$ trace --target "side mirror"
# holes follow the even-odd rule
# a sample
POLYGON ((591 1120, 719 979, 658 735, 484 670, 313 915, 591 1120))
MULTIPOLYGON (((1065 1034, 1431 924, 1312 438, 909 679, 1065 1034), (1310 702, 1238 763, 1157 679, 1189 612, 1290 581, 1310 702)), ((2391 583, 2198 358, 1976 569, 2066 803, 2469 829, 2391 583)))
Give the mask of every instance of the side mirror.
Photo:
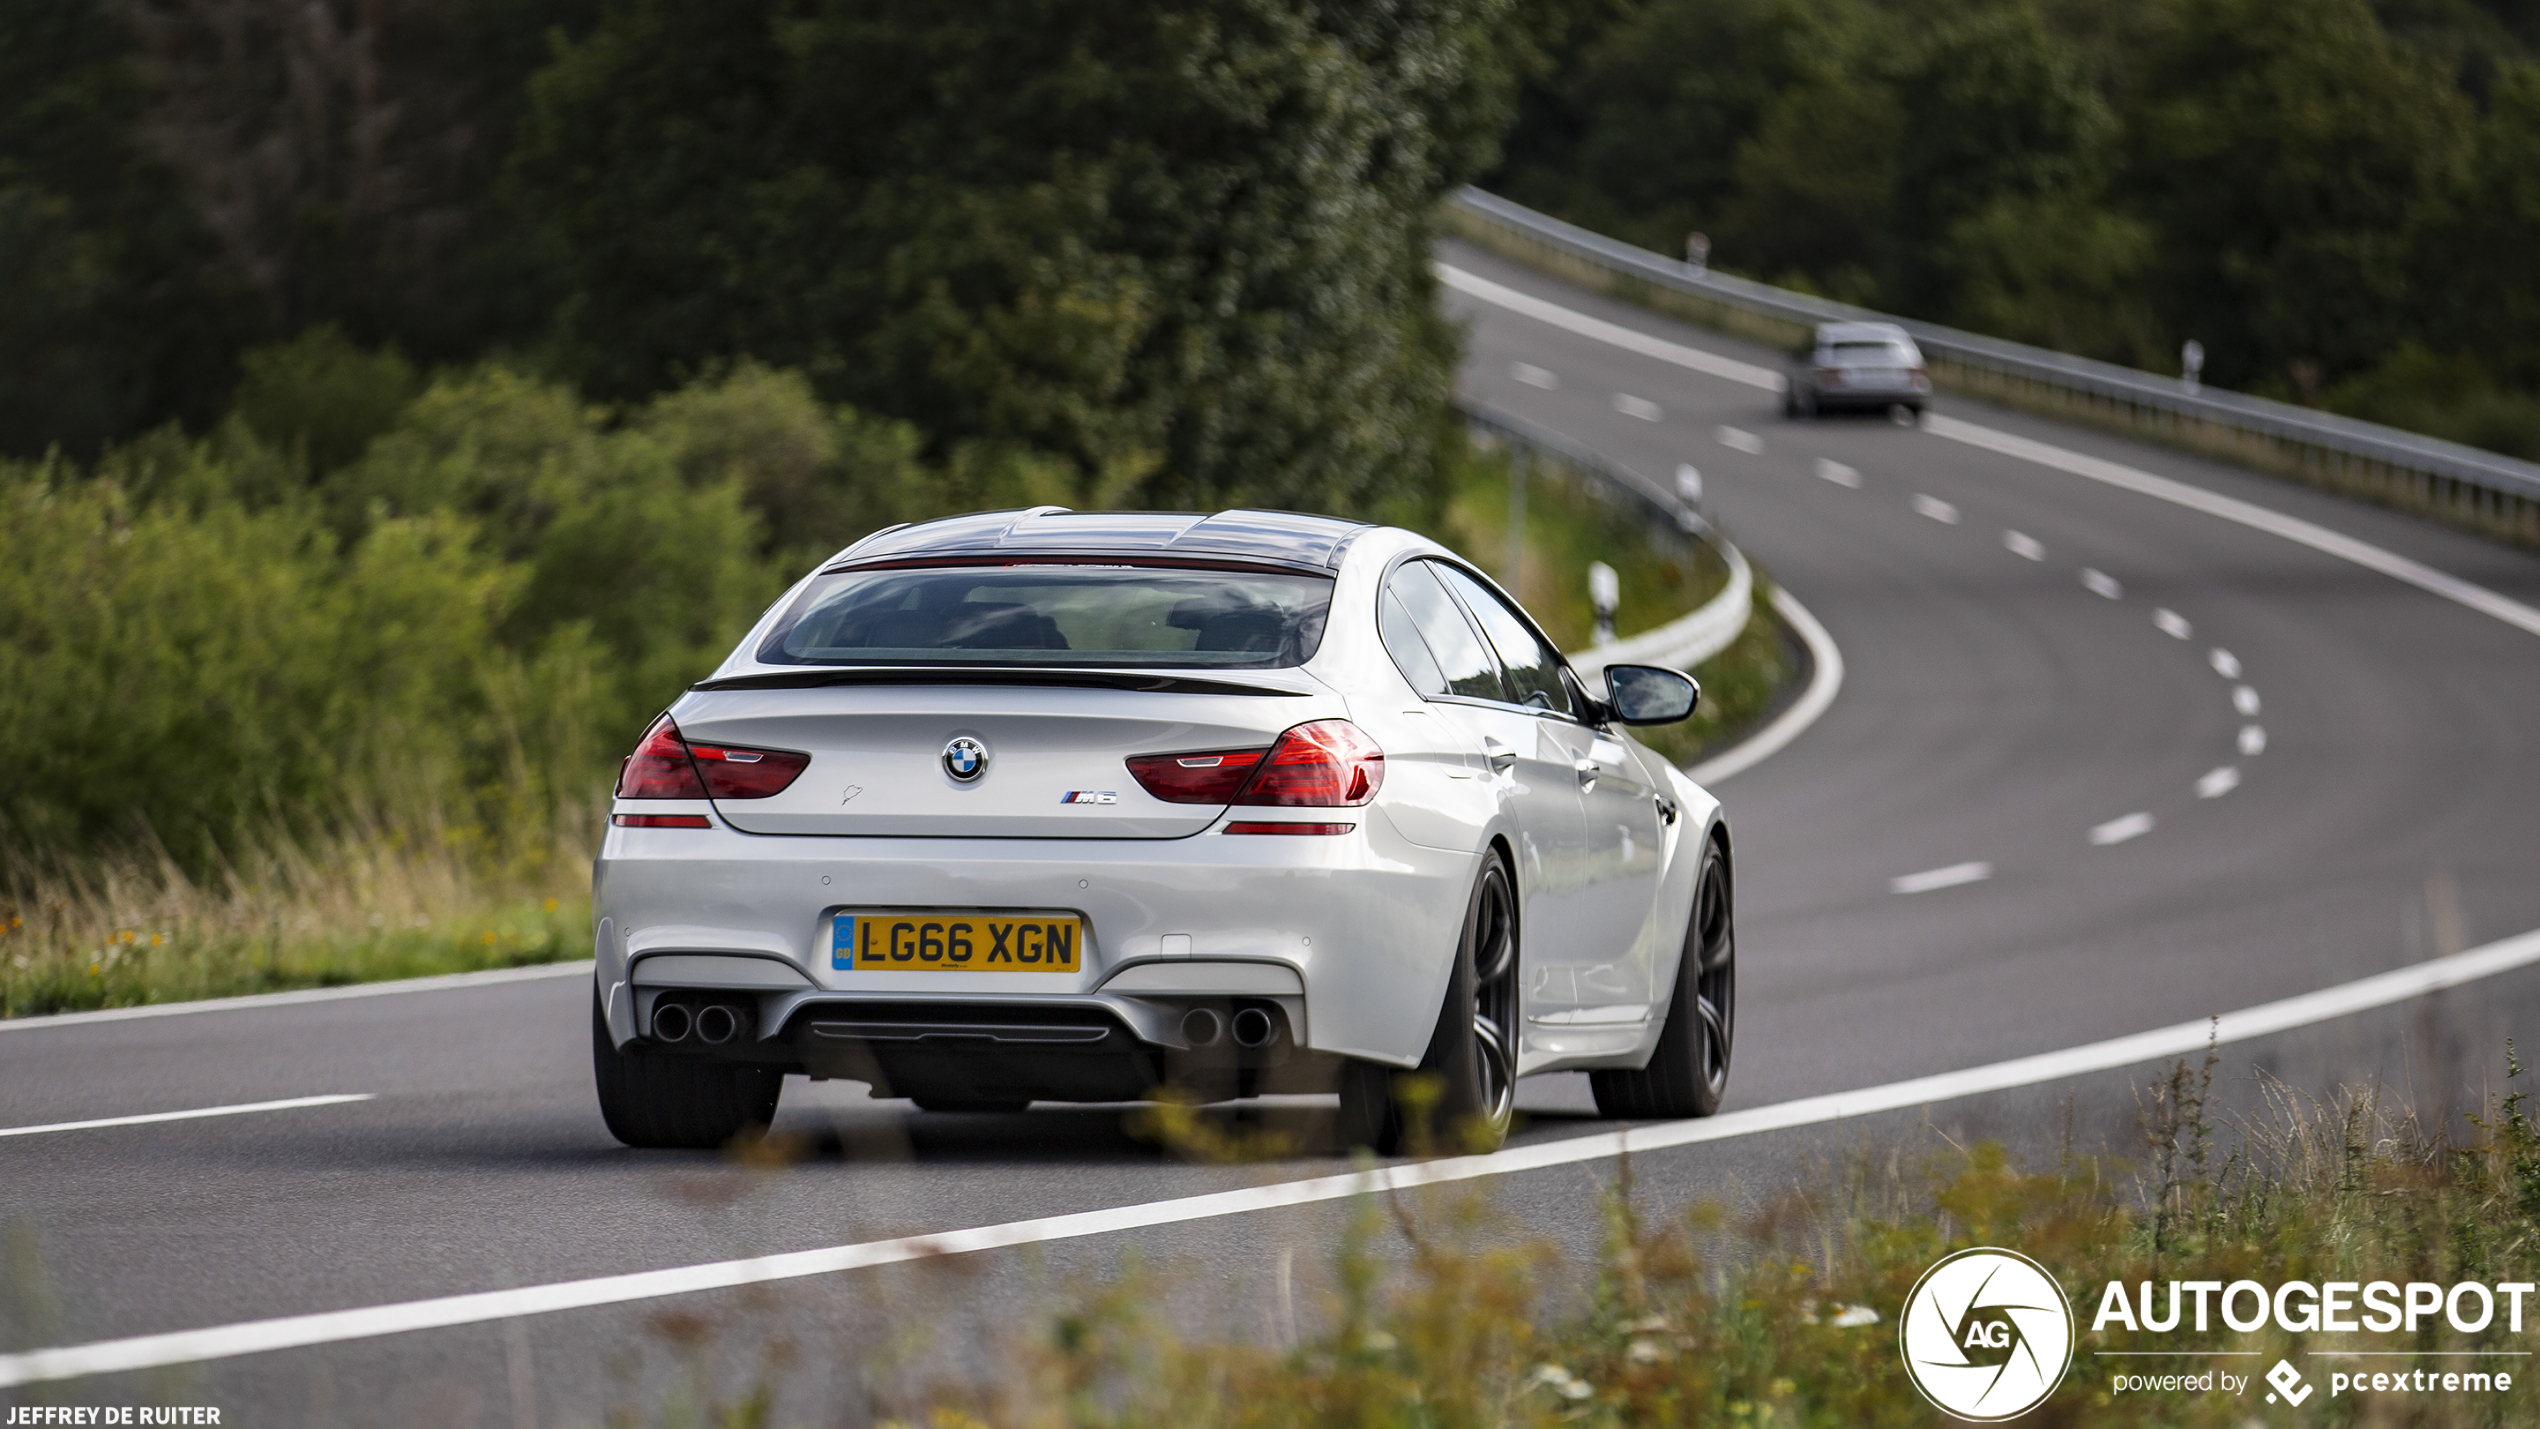
POLYGON ((1677 671, 1658 666, 1619 664, 1604 668, 1608 693, 1606 703, 1614 719, 1624 725, 1653 725, 1682 721, 1692 713, 1700 697, 1698 682, 1677 671))

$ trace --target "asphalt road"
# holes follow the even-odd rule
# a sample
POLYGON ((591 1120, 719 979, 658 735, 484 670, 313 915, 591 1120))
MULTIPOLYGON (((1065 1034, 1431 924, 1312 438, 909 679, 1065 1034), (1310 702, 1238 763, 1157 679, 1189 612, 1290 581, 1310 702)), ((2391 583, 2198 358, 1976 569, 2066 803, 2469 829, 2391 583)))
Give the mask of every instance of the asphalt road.
MULTIPOLYGON (((1787 422, 1770 395, 1451 291, 1471 330, 1465 392, 1661 479, 1698 466, 1717 522, 1829 629, 1848 667, 1841 698, 1787 750, 1722 784, 1740 841, 1741 1019, 1732 1111, 2054 1050, 2292 996, 2540 927, 2540 636, 2274 534, 1884 419, 1787 422)), ((621 1149, 603 1131, 588 1087, 586 984, 569 976, 398 995, 0 1030, 0 1130, 337 1093, 369 1099, 204 1118, 0 1136, 1 1367, 8 1352, 673 1267, 1119 1206, 1333 1172, 1317 1103, 1265 1107, 1246 1126, 1296 1136, 1302 1150, 1269 1168, 1190 1165, 1128 1135, 1119 1109, 1048 1108, 1013 1117, 929 1117, 842 1084, 793 1084, 779 1122, 799 1153, 775 1165, 621 1149)), ((1127 1250, 1181 1265, 1197 1329, 1292 1335, 1345 1204, 1326 1202, 871 1270, 325 1342, 180 1366, 0 1389, 0 1402, 216 1404, 226 1424, 595 1424, 610 1407, 660 1408, 693 1371, 743 1380, 781 1343, 786 1412, 856 1419, 929 1365, 990 1363, 1074 1273, 1105 1271, 1127 1250)), ((2122 1151, 2144 1065, 1895 1113, 1642 1155, 1634 1170, 1652 1201, 1768 1198, 1849 1147, 1997 1136, 2037 1149, 2068 1133, 2122 1151)), ((2470 1104, 2500 1077, 2504 1037, 2533 1030, 2540 969, 2230 1047, 2224 1080, 2245 1103, 2257 1070, 2305 1087, 2378 1079, 2431 1115, 2470 1104)), ((2347 534, 2523 602, 2540 606, 2540 559, 2422 522, 2140 444, 1943 399, 1949 417, 2170 477, 2347 534)), ((1576 1249, 1594 1244, 1605 1164, 1589 1159, 1497 1178, 1510 1221, 1576 1249)), ((1771 365, 1776 355, 1597 299, 1470 250, 1440 253, 1459 270, 1700 350, 1771 365)), ((1527 1084, 1525 1145, 1599 1132, 1578 1077, 1527 1084)))

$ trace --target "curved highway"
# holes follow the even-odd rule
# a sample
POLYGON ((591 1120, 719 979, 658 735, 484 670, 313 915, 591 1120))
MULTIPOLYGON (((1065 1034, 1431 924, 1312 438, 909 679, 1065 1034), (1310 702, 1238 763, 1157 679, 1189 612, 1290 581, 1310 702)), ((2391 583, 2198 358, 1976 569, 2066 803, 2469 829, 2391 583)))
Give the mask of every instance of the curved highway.
MULTIPOLYGON (((1638 1154, 1634 1170, 1654 1200, 1766 1197, 1842 1149, 1990 1136, 2049 1152, 2065 1137, 2124 1154, 2148 1063, 2116 1057, 1992 1082, 1998 1090, 1837 1121, 1782 1113, 1796 1101, 2048 1053, 2321 991, 2540 928, 2540 559, 2415 520, 2145 445, 1944 398, 1923 430, 1872 420, 1785 421, 1753 376, 1777 355, 1600 299, 1468 248, 1442 247, 1446 302, 1470 327, 1465 392, 1657 477, 1697 466, 1716 520, 1830 631, 1847 670, 1840 698, 1785 750, 1720 784, 1740 840, 1741 1020, 1725 1137, 1638 1154)), ((199 1013, 0 1025, 0 1205, 14 1266, 0 1304, 0 1402, 217 1404, 226 1423, 554 1424, 658 1401, 695 1355, 745 1378, 781 1340, 788 1410, 863 1398, 865 1373, 918 1322, 933 1330, 920 1362, 970 1363, 1028 1328, 1060 1275, 1112 1266, 1125 1249, 1192 1263, 1193 1332, 1289 1336, 1347 1204, 1273 1186, 1333 1174, 1322 1105, 1301 1099, 1248 1112, 1238 1129, 1295 1138, 1300 1152, 1267 1168, 1190 1165, 1129 1137, 1117 1108, 1044 1108, 1017 1117, 935 1118, 834 1083, 788 1089, 781 1155, 757 1163, 623 1150, 601 1128, 588 1082, 586 985, 568 969, 401 992, 275 999, 199 1013), (1070 1215, 1080 1219, 968 1239, 955 1232, 1070 1215), (879 1269, 928 1249, 978 1252, 879 1269)), ((2220 1083, 2245 1106, 2258 1069, 2306 1088, 2377 1079, 2428 1115, 2456 1115, 2501 1078, 2503 1042, 2540 1010, 2540 968, 2525 967, 2231 1043, 2220 1083)), ((1528 1123, 1493 1184, 1524 1225, 1592 1247, 1606 1161, 1580 1077, 1527 1083, 1528 1123)))

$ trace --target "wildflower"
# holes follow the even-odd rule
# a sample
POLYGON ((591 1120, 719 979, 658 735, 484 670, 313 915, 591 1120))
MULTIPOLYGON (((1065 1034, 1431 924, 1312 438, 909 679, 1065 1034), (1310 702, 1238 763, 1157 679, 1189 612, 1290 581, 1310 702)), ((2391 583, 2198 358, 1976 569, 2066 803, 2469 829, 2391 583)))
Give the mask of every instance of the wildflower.
POLYGON ((1649 1338, 1637 1338, 1630 1342, 1626 1352, 1627 1359, 1633 1364, 1652 1364, 1672 1358, 1672 1350, 1660 1342, 1649 1338))
POLYGON ((1874 1309, 1865 1305, 1837 1306, 1837 1312, 1829 1323, 1836 1328, 1853 1328, 1877 1324, 1880 1318, 1874 1309))
POLYGON ((1542 1384, 1565 1398, 1576 1401, 1588 1398, 1594 1393, 1593 1386, 1556 1364, 1546 1363, 1538 1367, 1528 1382, 1529 1386, 1542 1384))

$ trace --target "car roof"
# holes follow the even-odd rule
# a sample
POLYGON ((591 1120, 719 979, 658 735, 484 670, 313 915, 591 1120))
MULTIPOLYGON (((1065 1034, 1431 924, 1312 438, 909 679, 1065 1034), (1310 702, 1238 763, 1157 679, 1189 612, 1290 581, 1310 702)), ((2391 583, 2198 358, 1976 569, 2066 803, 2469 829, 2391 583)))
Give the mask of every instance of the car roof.
POLYGON ((1821 343, 1849 341, 1869 341, 1910 343, 1910 337, 1900 325, 1886 323, 1839 322, 1819 324, 1816 330, 1817 340, 1821 343))
POLYGON ((1326 569, 1336 569, 1351 537, 1370 528, 1364 523, 1289 512, 1237 509, 1208 514, 1149 512, 1081 512, 1051 506, 970 514, 888 529, 862 540, 831 559, 829 569, 929 557, 1009 554, 1191 556, 1229 558, 1326 569))

